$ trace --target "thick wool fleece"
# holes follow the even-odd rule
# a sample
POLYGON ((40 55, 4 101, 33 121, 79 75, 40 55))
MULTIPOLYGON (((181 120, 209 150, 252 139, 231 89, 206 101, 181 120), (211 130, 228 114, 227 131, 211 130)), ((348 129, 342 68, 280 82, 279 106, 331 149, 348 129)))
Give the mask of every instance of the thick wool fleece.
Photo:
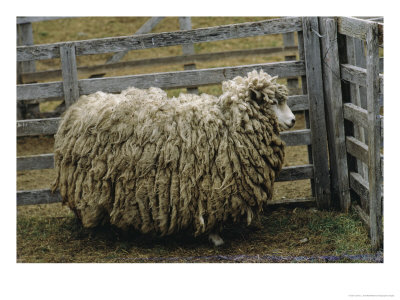
POLYGON ((109 94, 101 92, 82 97, 65 113, 55 138, 55 165, 57 177, 52 190, 59 188, 63 201, 76 213, 85 227, 93 227, 107 222, 124 229, 133 228, 143 233, 156 233, 160 235, 168 235, 184 229, 192 230, 195 235, 216 230, 227 220, 239 221, 243 219, 250 223, 272 196, 274 182, 282 166, 284 155, 284 144, 280 138, 277 120, 270 107, 272 98, 287 98, 287 91, 285 87, 276 83, 276 78, 265 73, 253 71, 246 77, 239 77, 223 83, 223 94, 219 97, 204 94, 200 95, 182 94, 177 98, 169 99, 164 91, 158 88, 142 89, 130 88, 119 94, 109 94))

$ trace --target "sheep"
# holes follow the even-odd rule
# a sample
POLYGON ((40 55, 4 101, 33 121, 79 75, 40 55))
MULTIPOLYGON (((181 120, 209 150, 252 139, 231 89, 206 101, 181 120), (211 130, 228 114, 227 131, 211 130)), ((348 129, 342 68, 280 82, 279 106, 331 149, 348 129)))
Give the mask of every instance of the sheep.
POLYGON ((147 89, 129 88, 118 94, 99 92, 83 96, 65 112, 55 137, 55 168, 57 176, 52 186, 52 191, 59 190, 63 200, 87 228, 109 223, 124 230, 133 229, 145 234, 152 233, 161 236, 170 235, 183 230, 188 230, 195 236, 208 233, 211 241, 217 246, 224 243, 219 234, 224 224, 229 221, 247 221, 248 226, 262 211, 265 204, 272 198, 274 182, 281 170, 284 158, 284 144, 278 133, 283 129, 289 129, 294 125, 295 117, 286 103, 288 93, 286 87, 276 82, 276 78, 262 71, 253 70, 245 76, 222 82, 222 96, 184 94, 171 98, 161 89, 153 87, 147 89))

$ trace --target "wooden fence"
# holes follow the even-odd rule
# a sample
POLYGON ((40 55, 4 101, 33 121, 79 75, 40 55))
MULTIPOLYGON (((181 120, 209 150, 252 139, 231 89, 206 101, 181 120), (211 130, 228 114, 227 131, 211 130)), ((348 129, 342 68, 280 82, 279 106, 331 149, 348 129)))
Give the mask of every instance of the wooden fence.
POLYGON ((382 203, 383 199, 382 187, 383 179, 383 156, 380 149, 383 144, 383 118, 380 114, 383 94, 383 61, 379 56, 379 47, 383 47, 383 24, 366 20, 342 17, 334 19, 330 18, 320 18, 320 33, 322 38, 323 68, 326 107, 328 112, 327 117, 332 185, 333 196, 339 199, 342 210, 347 212, 352 204, 364 222, 369 227, 372 245, 376 249, 382 247, 383 243, 382 203))
MULTIPOLYGON (((373 126, 379 121, 375 117, 379 88, 383 86, 383 81, 378 73, 379 59, 377 55, 377 45, 381 36, 378 23, 349 18, 319 19, 315 17, 291 17, 277 19, 172 32, 156 33, 39 45, 17 46, 17 62, 23 62, 60 57, 62 81, 17 85, 17 102, 35 99, 50 99, 56 97, 64 98, 67 107, 76 101, 79 96, 92 93, 100 90, 106 92, 119 92, 128 87, 147 88, 153 86, 165 89, 178 88, 194 88, 207 85, 217 84, 256 69, 291 80, 301 77, 302 94, 289 96, 288 103, 293 111, 306 111, 307 129, 282 132, 282 137, 288 146, 308 145, 310 164, 284 167, 277 181, 288 181, 310 179, 312 183, 312 197, 299 199, 282 199, 274 203, 289 203, 314 202, 321 208, 328 208, 335 204, 336 199, 340 199, 340 205, 346 212, 350 204, 349 186, 357 192, 362 188, 369 202, 370 227, 378 227, 371 235, 375 245, 380 245, 381 238, 376 239, 376 234, 382 236, 378 224, 382 214, 378 213, 380 206, 380 155, 377 162, 376 142, 380 140, 380 125, 378 130, 373 126), (190 44, 272 34, 289 34, 297 33, 299 60, 290 60, 279 62, 205 69, 195 69, 193 66, 183 71, 101 78, 78 79, 78 69, 76 65, 76 56, 82 55, 106 53, 178 45, 187 45, 187 55, 196 56, 190 49, 190 44), (336 27, 339 33, 367 40, 367 69, 352 68, 347 61, 339 60, 336 27), (341 79, 348 80, 359 85, 364 85, 368 82, 367 95, 369 105, 367 112, 342 105, 341 79), (368 139, 368 147, 352 147, 352 136, 345 130, 343 114, 347 110, 352 111, 350 120, 360 125, 365 124, 368 132, 375 135, 368 139), (355 169, 347 168, 346 150, 350 155, 353 148, 360 149, 357 153, 364 153, 356 157, 367 163, 369 170, 369 186, 358 180, 355 169), (348 77, 340 76, 350 69, 348 77), (321 49, 325 49, 326 56, 321 56, 321 49), (329 57, 329 69, 326 61, 329 57), (328 155, 330 159, 330 169, 328 163, 328 155)), ((51 135, 56 132, 60 118, 17 120, 17 136, 51 135)), ((61 202, 59 194, 53 194, 48 190, 37 190, 33 191, 17 191, 17 205, 61 202)), ((27 170, 53 168, 54 162, 53 154, 45 154, 17 158, 17 170, 27 170)), ((290 40, 285 43, 290 47, 294 47, 290 40)))

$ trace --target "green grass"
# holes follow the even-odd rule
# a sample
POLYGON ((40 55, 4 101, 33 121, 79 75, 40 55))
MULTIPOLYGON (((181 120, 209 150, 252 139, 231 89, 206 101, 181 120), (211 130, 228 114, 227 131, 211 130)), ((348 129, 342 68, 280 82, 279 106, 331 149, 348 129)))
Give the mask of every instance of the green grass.
MULTIPOLYGON (((347 214, 325 211, 318 211, 313 208, 278 209, 270 210, 262 218, 258 228, 247 227, 242 224, 227 225, 222 234, 226 244, 222 247, 217 248, 211 245, 206 236, 202 236, 195 238, 185 233, 167 237, 159 237, 148 235, 142 235, 135 232, 124 232, 111 226, 104 226, 93 229, 84 229, 70 211, 59 204, 44 205, 18 208, 17 239, 17 262, 128 262, 139 259, 159 259, 164 262, 169 258, 174 258, 178 262, 187 262, 187 257, 206 257, 220 255, 250 255, 301 256, 367 254, 372 253, 369 245, 368 235, 361 222, 354 213, 347 214)), ((200 258, 199 263, 206 260, 200 258)))

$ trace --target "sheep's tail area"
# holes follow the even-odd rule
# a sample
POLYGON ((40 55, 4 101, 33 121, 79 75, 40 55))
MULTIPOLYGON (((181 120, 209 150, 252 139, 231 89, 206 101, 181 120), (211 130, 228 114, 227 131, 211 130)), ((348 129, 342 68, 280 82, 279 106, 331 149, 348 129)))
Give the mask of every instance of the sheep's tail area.
POLYGON ((88 96, 83 96, 65 113, 55 138, 55 166, 57 177, 53 185, 53 190, 59 189, 64 204, 68 205, 82 221, 84 227, 94 227, 107 222, 124 229, 133 228, 143 233, 156 233, 160 235, 168 235, 184 229, 191 229, 195 235, 212 231, 228 220, 250 222, 262 209, 268 200, 272 198, 273 184, 281 168, 284 157, 284 145, 278 134, 278 127, 275 117, 267 110, 263 111, 257 110, 249 103, 231 103, 228 110, 217 97, 206 95, 182 95, 177 98, 168 99, 164 91, 156 88, 145 90, 131 88, 118 95, 99 92, 88 96))

